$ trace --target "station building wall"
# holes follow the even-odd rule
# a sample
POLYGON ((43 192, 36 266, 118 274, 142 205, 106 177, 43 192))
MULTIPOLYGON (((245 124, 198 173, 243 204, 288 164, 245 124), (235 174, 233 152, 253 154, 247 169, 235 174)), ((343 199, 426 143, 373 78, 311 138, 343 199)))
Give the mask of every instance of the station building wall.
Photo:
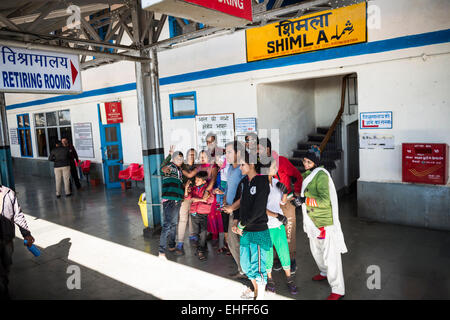
MULTIPOLYGON (((450 184, 439 186, 404 184, 401 180, 401 144, 408 142, 434 142, 450 144, 450 73, 450 23, 448 16, 450 2, 443 0, 433 1, 433 6, 426 0, 368 1, 369 6, 375 5, 381 17, 380 28, 368 28, 368 43, 263 61, 247 63, 245 49, 245 32, 236 32, 206 40, 201 39, 190 45, 160 52, 159 56, 161 100, 165 151, 173 144, 183 151, 194 145, 195 119, 170 119, 169 94, 196 91, 198 114, 232 112, 238 117, 257 117, 261 124, 269 123, 269 105, 266 100, 268 91, 274 92, 279 83, 306 83, 309 79, 328 78, 328 80, 318 80, 323 92, 316 90, 313 99, 316 106, 313 112, 314 124, 326 126, 336 112, 322 112, 325 102, 336 97, 332 89, 327 90, 328 82, 354 72, 358 79, 359 112, 393 111, 393 129, 376 131, 380 134, 392 134, 395 139, 395 150, 360 150, 360 177, 358 181, 358 214, 363 218, 446 230, 450 230, 450 184), (187 137, 183 132, 192 132, 187 137)), ((84 91, 92 92, 98 89, 104 94, 80 98, 78 102, 71 100, 57 102, 58 106, 73 104, 74 114, 83 108, 76 105, 90 104, 94 106, 100 101, 123 99, 131 115, 128 130, 133 136, 122 136, 123 142, 127 144, 129 159, 123 162, 139 162, 141 148, 136 119, 134 81, 134 64, 125 62, 83 72, 84 91)), ((24 103, 31 103, 42 96, 7 94, 8 122, 14 114, 55 107, 57 103, 52 102, 23 107, 24 103)), ((12 148, 13 157, 18 157, 17 150, 12 148)), ((289 147, 280 146, 285 154, 289 147)), ((99 121, 93 114, 90 121, 99 121)), ((331 105, 336 108, 335 100, 331 105)), ((279 90, 290 90, 286 87, 279 90)))

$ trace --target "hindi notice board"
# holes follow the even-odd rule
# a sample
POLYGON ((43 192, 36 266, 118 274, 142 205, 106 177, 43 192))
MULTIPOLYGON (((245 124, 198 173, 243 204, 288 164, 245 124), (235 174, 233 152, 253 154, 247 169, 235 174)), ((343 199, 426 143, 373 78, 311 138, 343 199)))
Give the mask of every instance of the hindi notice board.
POLYGON ((360 133, 360 149, 395 149, 395 142, 394 135, 388 134, 382 134, 364 133, 360 133))
POLYGON ((235 140, 234 139, 235 132, 234 127, 234 113, 226 113, 222 114, 212 114, 196 115, 196 123, 197 145, 198 151, 207 150, 206 137, 209 133, 215 134, 217 138, 217 145, 220 147, 224 147, 227 142, 235 140))
POLYGON ((79 157, 84 158, 94 158, 94 149, 92 131, 91 123, 74 123, 74 142, 75 148, 79 157))
POLYGON ((385 112, 360 112, 360 129, 393 129, 393 122, 392 111, 385 112))
POLYGON ((257 28, 246 29, 247 61, 249 62, 308 52, 359 43, 367 42, 366 1, 358 4, 331 10, 305 15, 297 19, 285 20, 257 28))
POLYGON ((19 143, 18 133, 17 128, 10 128, 10 144, 13 145, 18 145, 19 143))
POLYGON ((255 132, 256 134, 257 129, 256 122, 256 118, 237 118, 236 121, 236 133, 239 134, 244 134, 250 132, 255 132))

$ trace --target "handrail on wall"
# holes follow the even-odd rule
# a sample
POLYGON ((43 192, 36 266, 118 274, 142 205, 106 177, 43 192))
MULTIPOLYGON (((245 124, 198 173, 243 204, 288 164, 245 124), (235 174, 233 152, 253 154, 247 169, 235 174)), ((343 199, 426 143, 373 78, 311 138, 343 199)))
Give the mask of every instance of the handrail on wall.
POLYGON ((341 103, 341 106, 337 115, 334 121, 328 131, 325 137, 321 143, 319 148, 322 154, 329 140, 334 133, 335 130, 341 118, 345 108, 345 96, 346 90, 347 80, 350 75, 345 75, 342 79, 341 103))

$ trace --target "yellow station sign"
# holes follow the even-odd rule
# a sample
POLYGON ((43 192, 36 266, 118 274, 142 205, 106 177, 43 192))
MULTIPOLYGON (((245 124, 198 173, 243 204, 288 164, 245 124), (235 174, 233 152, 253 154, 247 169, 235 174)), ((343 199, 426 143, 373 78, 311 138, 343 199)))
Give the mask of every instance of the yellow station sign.
POLYGON ((248 62, 279 57, 289 55, 354 44, 368 41, 367 40, 366 7, 366 1, 355 5, 316 13, 303 16, 297 19, 282 21, 262 27, 250 29, 246 30, 247 58, 248 62))

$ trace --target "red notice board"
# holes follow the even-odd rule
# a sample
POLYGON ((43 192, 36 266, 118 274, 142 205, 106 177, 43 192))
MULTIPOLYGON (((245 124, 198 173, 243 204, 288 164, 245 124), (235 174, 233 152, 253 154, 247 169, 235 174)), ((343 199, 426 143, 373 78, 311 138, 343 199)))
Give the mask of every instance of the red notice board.
POLYGON ((448 178, 448 171, 449 149, 447 144, 414 143, 413 143, 402 143, 402 181, 405 182, 446 185, 448 178))
POLYGON ((105 102, 105 112, 107 124, 123 123, 123 116, 121 103, 120 101, 117 101, 113 102, 105 102))

